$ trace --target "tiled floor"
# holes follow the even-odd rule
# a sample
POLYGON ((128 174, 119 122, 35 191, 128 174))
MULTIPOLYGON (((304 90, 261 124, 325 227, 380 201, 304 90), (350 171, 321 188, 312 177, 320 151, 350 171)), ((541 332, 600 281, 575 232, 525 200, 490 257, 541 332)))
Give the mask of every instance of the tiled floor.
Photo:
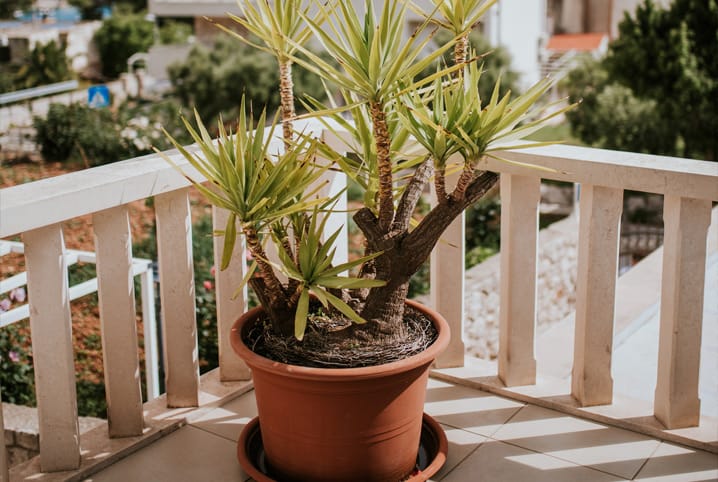
MULTIPOLYGON (((471 482, 491 481, 570 482, 639 480, 645 482, 702 481, 718 481, 718 455, 666 443, 633 432, 605 426, 532 405, 528 405, 472 389, 431 379, 427 395, 426 411, 444 426, 450 443, 447 463, 432 480, 471 482)), ((236 441, 242 428, 256 413, 253 392, 249 392, 110 467, 87 481, 97 482, 153 481, 226 482, 249 480, 236 461, 236 441)))

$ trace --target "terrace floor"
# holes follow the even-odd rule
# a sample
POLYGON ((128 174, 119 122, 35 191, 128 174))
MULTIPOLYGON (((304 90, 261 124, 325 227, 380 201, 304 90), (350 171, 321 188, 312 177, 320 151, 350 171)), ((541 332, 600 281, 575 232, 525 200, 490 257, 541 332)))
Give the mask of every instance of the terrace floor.
MULTIPOLYGON (((718 481, 718 455, 661 441, 630 431, 603 425, 555 411, 431 378, 427 394, 426 411, 444 426, 449 440, 448 462, 432 480, 457 481, 573 481, 718 481)), ((250 391, 205 414, 172 433, 87 479, 94 482, 163 481, 220 481, 225 482, 250 480, 236 461, 236 442, 243 427, 256 413, 254 392, 250 391)))

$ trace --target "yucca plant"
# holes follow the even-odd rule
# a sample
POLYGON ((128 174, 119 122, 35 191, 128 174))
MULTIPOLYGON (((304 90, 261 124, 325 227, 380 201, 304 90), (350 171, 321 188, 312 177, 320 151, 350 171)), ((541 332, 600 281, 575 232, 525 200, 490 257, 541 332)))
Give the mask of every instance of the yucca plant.
POLYGON ((439 15, 437 16, 428 15, 421 10, 415 7, 414 10, 427 18, 433 23, 452 33, 457 38, 454 48, 454 62, 458 64, 467 60, 469 52, 469 33, 473 27, 475 27, 483 16, 498 0, 432 0, 433 4, 438 11, 439 15))
MULTIPOLYGON (((477 85, 481 72, 475 56, 468 55, 464 41, 469 31, 495 0, 435 0, 433 12, 423 12, 424 21, 408 39, 403 36, 409 10, 418 8, 408 0, 386 0, 378 11, 371 0, 365 0, 363 16, 350 0, 275 2, 261 1, 239 3, 245 17, 235 19, 262 42, 256 47, 276 54, 280 65, 299 64, 339 88, 343 105, 324 105, 313 99, 305 99, 306 107, 331 130, 338 124, 351 135, 341 153, 301 133, 287 131, 287 122, 295 118, 283 107, 285 151, 270 153, 261 117, 254 134, 243 104, 237 132, 233 137, 221 128, 218 140, 211 140, 197 118, 198 131, 187 125, 201 149, 195 153, 177 146, 185 157, 211 184, 206 188, 193 179, 210 201, 232 213, 225 231, 225 253, 230 253, 236 236, 244 234, 258 273, 249 278, 278 334, 303 339, 310 319, 310 293, 329 314, 352 322, 339 332, 345 338, 360 337, 380 344, 401 341, 405 337, 404 308, 410 277, 420 268, 450 223, 494 186, 499 176, 482 168, 485 157, 499 157, 502 150, 537 145, 516 143, 548 119, 533 116, 532 108, 552 83, 545 79, 520 95, 499 95, 498 83, 490 99, 480 99, 477 85), (352 216, 365 238, 365 257, 335 267, 332 262, 336 233, 324 233, 327 215, 335 200, 318 197, 320 175, 327 169, 340 169, 365 189, 364 206, 352 216), (415 217, 418 201, 432 178, 438 202, 421 220, 415 217), (453 47, 456 62, 422 79, 418 75, 453 47), (435 28, 448 28, 454 36, 451 41, 427 53, 435 28), (305 47, 311 35, 337 63, 337 67, 305 47), (277 245, 279 261, 269 261, 263 246, 269 239, 277 245), (447 186, 446 173, 455 166, 461 173, 455 187, 447 186), (341 273, 360 266, 358 277, 350 278, 341 273), (277 272, 283 273, 288 281, 280 282, 277 272)), ((286 94, 288 84, 282 79, 281 93, 286 94)))

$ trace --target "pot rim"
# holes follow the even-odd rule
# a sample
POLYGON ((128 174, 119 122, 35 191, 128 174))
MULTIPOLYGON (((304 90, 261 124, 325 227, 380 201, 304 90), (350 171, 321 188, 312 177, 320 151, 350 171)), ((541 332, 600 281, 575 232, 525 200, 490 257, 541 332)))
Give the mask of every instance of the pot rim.
POLYGON ((348 379, 352 380, 373 378, 389 374, 404 372, 419 366, 431 364, 447 347, 450 339, 450 328, 445 319, 436 311, 426 306, 412 300, 406 300, 406 304, 421 312, 431 320, 438 332, 438 337, 429 347, 422 352, 403 359, 388 363, 364 367, 346 368, 327 368, 309 367, 287 364, 269 359, 255 353, 246 345, 242 339, 241 333, 244 326, 255 319, 258 314, 264 309, 260 306, 252 309, 242 315, 234 324, 230 333, 230 339, 233 350, 254 370, 258 369, 275 373, 281 373, 292 378, 334 380, 338 381, 348 379))

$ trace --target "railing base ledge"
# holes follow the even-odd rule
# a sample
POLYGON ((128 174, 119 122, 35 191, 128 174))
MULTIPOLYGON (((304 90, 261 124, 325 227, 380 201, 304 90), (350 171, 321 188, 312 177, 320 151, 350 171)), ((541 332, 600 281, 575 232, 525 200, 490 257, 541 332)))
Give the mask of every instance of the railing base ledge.
POLYGON ((203 375, 200 380, 199 407, 191 408, 167 408, 165 394, 145 404, 144 409, 145 430, 143 435, 135 437, 117 438, 109 439, 106 423, 81 435, 80 441, 82 456, 80 468, 72 471, 45 473, 40 472, 39 456, 12 468, 10 472, 10 481, 68 482, 81 481, 182 427, 210 411, 251 390, 253 386, 252 381, 232 382, 220 382, 218 368, 203 375))
POLYGON ((718 419, 701 415, 699 427, 670 430, 666 429, 653 415, 653 407, 651 403, 614 394, 613 404, 588 407, 582 407, 571 395, 570 379, 564 380, 539 376, 536 385, 506 387, 498 378, 497 363, 466 356, 464 367, 432 370, 431 376, 437 379, 492 393, 498 395, 607 425, 636 432, 661 440, 713 453, 718 454, 718 419))

